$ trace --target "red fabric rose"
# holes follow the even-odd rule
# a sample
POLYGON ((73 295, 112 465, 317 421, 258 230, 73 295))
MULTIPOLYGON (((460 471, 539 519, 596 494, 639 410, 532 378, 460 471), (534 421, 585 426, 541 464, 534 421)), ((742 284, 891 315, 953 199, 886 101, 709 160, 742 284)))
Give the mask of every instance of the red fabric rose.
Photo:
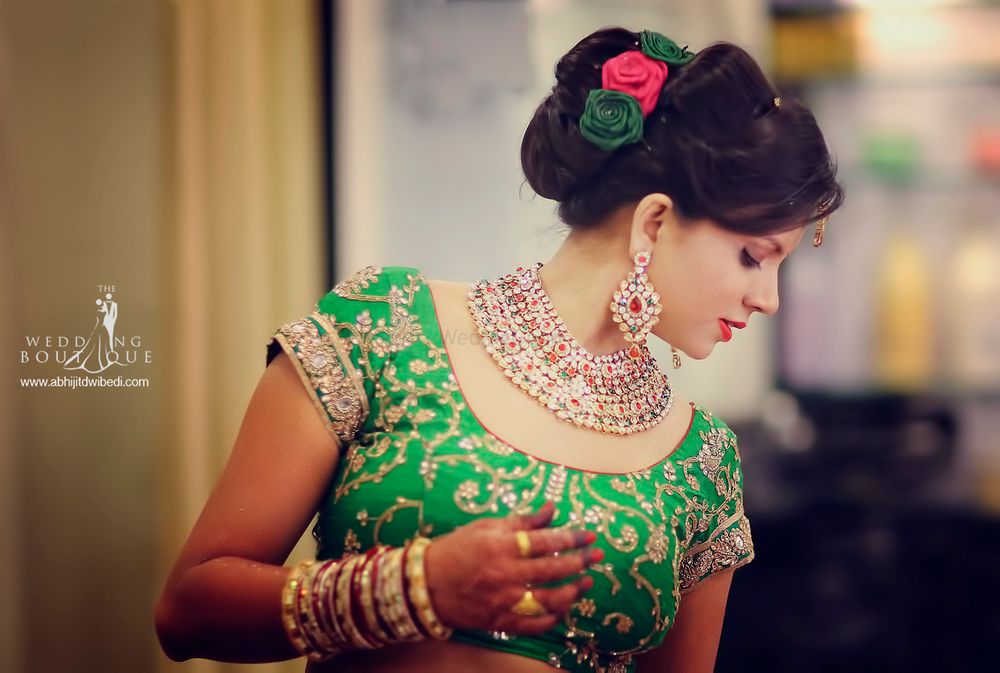
POLYGON ((638 100, 644 119, 654 109, 668 74, 668 65, 663 61, 651 58, 636 49, 622 53, 605 62, 602 69, 602 88, 630 94, 638 100))

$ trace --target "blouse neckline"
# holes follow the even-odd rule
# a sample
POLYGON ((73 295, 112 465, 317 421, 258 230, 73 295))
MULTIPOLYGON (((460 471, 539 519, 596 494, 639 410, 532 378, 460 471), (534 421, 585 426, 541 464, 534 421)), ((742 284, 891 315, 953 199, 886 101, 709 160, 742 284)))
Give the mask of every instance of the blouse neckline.
POLYGON ((451 356, 446 342, 443 338, 443 331, 435 298, 427 281, 421 274, 420 281, 425 291, 433 313, 433 327, 435 331, 436 342, 441 344, 444 361, 457 387, 463 408, 460 413, 468 413, 483 432, 498 442, 527 457, 542 463, 561 467, 567 470, 587 474, 613 476, 625 476, 653 469, 669 460, 681 449, 691 436, 696 415, 696 405, 690 401, 691 413, 687 428, 674 447, 665 455, 648 466, 627 471, 618 472, 602 471, 572 466, 539 457, 514 445, 490 429, 480 418, 468 402, 459 379, 452 364, 451 356))

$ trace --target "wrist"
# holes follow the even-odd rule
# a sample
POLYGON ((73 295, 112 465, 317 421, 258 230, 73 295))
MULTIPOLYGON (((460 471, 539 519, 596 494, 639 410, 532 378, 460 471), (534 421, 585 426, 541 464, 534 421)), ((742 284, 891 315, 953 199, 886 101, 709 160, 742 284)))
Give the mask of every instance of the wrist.
POLYGON ((443 625, 435 612, 426 580, 426 562, 431 540, 419 537, 402 548, 376 547, 363 554, 337 560, 301 562, 291 569, 282 592, 282 622, 289 640, 298 652, 312 661, 326 661, 345 649, 372 649, 399 642, 409 642, 429 637, 442 640, 450 637, 452 630, 443 625))

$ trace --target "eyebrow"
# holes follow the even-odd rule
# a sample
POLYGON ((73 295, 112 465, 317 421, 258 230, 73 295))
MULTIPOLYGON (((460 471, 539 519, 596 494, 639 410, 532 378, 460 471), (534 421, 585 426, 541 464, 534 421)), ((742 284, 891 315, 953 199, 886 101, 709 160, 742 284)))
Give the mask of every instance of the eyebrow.
POLYGON ((771 243, 775 248, 779 255, 784 255, 784 250, 781 244, 775 238, 771 236, 766 236, 765 240, 771 243))

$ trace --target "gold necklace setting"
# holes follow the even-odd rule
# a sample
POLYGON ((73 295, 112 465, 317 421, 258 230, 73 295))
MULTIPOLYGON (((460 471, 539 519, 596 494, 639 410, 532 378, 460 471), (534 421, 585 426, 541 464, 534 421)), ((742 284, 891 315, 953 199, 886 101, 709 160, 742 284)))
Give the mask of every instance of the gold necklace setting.
POLYGON ((480 280, 467 293, 467 304, 486 348, 511 382, 563 419, 579 426, 611 434, 626 435, 652 428, 669 412, 673 399, 670 385, 645 343, 631 344, 629 348, 605 355, 593 355, 581 346, 569 333, 542 287, 538 271, 543 266, 540 262, 527 269, 520 267, 514 272, 492 281, 480 280))

